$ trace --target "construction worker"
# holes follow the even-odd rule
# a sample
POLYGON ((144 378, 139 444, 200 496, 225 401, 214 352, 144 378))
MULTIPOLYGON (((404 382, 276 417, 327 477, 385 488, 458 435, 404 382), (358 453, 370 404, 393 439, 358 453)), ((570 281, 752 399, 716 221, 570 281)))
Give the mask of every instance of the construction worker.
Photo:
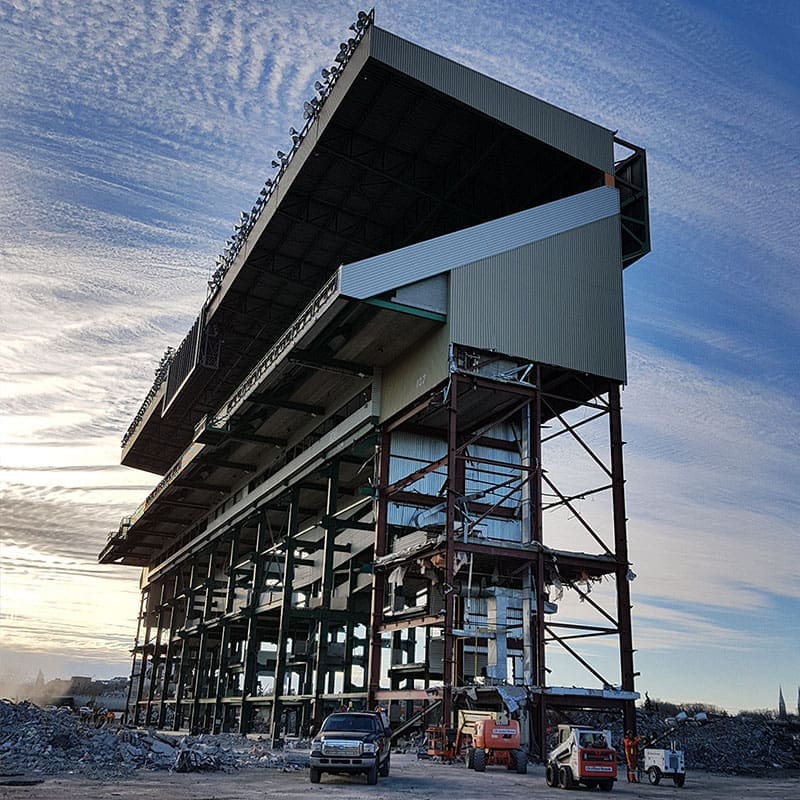
POLYGON ((639 738, 634 736, 632 731, 628 730, 623 740, 625 754, 625 758, 627 766, 627 781, 633 783, 638 782, 637 772, 638 752, 639 738))

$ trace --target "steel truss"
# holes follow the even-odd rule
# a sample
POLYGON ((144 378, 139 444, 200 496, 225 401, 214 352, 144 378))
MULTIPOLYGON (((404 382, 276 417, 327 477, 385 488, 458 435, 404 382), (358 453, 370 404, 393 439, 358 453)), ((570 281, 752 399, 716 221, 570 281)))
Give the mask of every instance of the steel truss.
POLYGON ((175 730, 269 733, 275 742, 287 735, 302 735, 343 702, 366 703, 367 631, 371 582, 370 567, 374 526, 369 496, 353 502, 352 474, 365 458, 346 455, 325 464, 319 481, 305 480, 156 577, 145 582, 133 656, 127 716, 130 722, 175 730), (311 510, 300 503, 304 496, 317 497, 324 491, 324 506, 311 510), (341 472, 348 471, 348 485, 341 485, 341 472), (301 528, 301 518, 315 520, 301 528))
POLYGON ((128 720, 175 730, 261 732, 274 738, 303 733, 342 703, 357 706, 388 705, 395 724, 435 705, 449 724, 455 713, 454 689, 470 685, 516 683, 528 688, 532 704, 531 740, 542 755, 548 713, 578 707, 622 710, 626 728, 636 728, 631 694, 634 686, 619 390, 614 381, 454 348, 449 379, 379 427, 379 445, 371 433, 308 475, 210 538, 198 537, 186 553, 145 574, 128 705, 128 720), (583 694, 558 695, 557 653, 580 666, 595 687, 583 694), (565 480, 555 447, 569 441, 586 464, 581 485, 565 480), (607 675, 590 646, 600 637, 617 640, 620 675, 607 675), (580 619, 553 613, 561 588, 582 601, 580 619), (563 511, 582 543, 567 547, 553 518, 563 511), (615 582, 612 603, 593 590, 602 580, 615 582), (602 499, 608 520, 599 522, 585 507, 602 499), (363 469, 375 449, 374 471, 363 469))
POLYGON ((454 721, 454 688, 484 681, 476 665, 487 656, 487 683, 515 682, 528 687, 533 704, 532 736, 540 756, 544 757, 547 714, 573 708, 613 708, 623 712, 625 729, 635 729, 633 660, 619 390, 619 383, 538 365, 514 365, 494 355, 455 350, 448 381, 383 427, 377 471, 376 535, 369 680, 370 703, 401 703, 409 719, 434 696, 440 697, 444 724, 454 721), (564 438, 571 440, 600 476, 600 484, 567 491, 560 488, 559 463, 543 461, 543 446, 564 438), (552 655, 560 650, 584 668, 597 688, 560 698, 550 683, 552 655), (558 531, 551 537, 544 517, 558 507, 567 510, 592 551, 558 547, 558 531), (595 637, 614 637, 618 644, 619 676, 605 676, 584 649, 595 637), (551 600, 557 588, 573 592, 598 619, 558 621, 551 600), (581 503, 588 498, 607 497, 609 524, 603 530, 582 511, 581 503), (590 594, 593 585, 605 579, 615 582, 615 600, 609 609, 590 594), (604 456, 583 433, 604 424, 604 456), (522 665, 520 674, 508 675, 501 660, 506 653, 522 665), (476 610, 482 602, 489 608, 483 625, 476 610))

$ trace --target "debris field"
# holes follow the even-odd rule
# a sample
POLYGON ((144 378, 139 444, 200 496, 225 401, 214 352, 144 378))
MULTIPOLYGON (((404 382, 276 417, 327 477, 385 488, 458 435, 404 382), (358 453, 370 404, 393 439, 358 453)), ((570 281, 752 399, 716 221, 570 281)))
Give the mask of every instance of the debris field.
MULTIPOLYGON (((664 748, 674 739, 676 748, 684 751, 687 770, 696 770, 737 775, 759 775, 768 770, 781 769, 800 769, 800 726, 771 721, 757 717, 739 716, 709 716, 707 723, 699 725, 691 722, 675 725, 673 718, 659 712, 637 709, 637 733, 644 741, 641 747, 647 746, 646 740, 666 734, 674 726, 674 732, 659 740, 654 746, 664 748)), ((618 754, 623 752, 623 729, 618 717, 598 715, 579 715, 574 722, 609 729, 618 754)))
MULTIPOLYGON (((0 778, 24 774, 54 775, 68 773, 101 779, 129 776, 137 770, 168 770, 173 772, 232 771, 248 768, 262 768, 293 771, 308 767, 307 741, 274 750, 268 742, 230 734, 179 735, 134 728, 108 723, 96 727, 94 722, 67 709, 43 709, 27 701, 17 703, 0 699, 0 778)), ((798 727, 755 718, 721 716, 703 725, 683 725, 658 746, 665 747, 673 737, 678 748, 685 750, 687 769, 742 775, 761 775, 776 769, 800 769, 800 731, 798 727)), ((638 714, 639 735, 646 739, 664 733, 671 727, 666 715, 640 710, 638 714)), ((574 720, 581 724, 609 727, 621 753, 622 729, 617 718, 587 717, 574 720)), ((406 751, 417 749, 424 752, 424 736, 407 740, 406 751)))
POLYGON ((112 723, 96 727, 92 721, 66 709, 43 709, 27 701, 18 704, 3 699, 0 703, 0 775, 8 777, 20 774, 45 774, 73 773, 100 778, 129 775, 138 769, 165 770, 180 772, 234 770, 251 767, 295 770, 308 766, 308 753, 288 747, 274 751, 267 742, 255 741, 233 734, 187 736, 117 726, 112 723))

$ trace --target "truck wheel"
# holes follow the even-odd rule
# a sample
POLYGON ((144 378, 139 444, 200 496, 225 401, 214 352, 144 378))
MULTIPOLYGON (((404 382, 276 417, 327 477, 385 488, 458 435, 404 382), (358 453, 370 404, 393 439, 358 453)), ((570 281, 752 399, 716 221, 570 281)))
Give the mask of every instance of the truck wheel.
POLYGON ((600 791, 608 792, 612 791, 615 782, 611 780, 599 781, 599 787, 600 791))
POLYGON ((573 785, 572 773, 570 768, 566 766, 560 766, 558 773, 558 784, 561 789, 571 789, 573 785))
POLYGON ((517 774, 527 774, 527 755, 521 750, 514 750, 512 756, 513 763, 516 770, 517 774))
POLYGON ((310 782, 316 784, 320 783, 321 775, 321 771, 319 768, 311 766, 310 771, 310 782))
POLYGON ((656 766, 650 766, 647 771, 648 778, 650 785, 659 785, 661 778, 661 773, 660 769, 656 766))
POLYGON ((547 786, 551 787, 555 787, 557 784, 557 772, 555 767, 551 763, 547 763, 545 771, 545 779, 547 786))
POLYGON ((683 787, 685 783, 685 774, 678 774, 673 777, 673 781, 675 786, 679 788, 683 787))
POLYGON ((377 764, 373 764, 368 770, 366 774, 367 776, 367 783, 370 785, 376 785, 378 781, 378 769, 377 764))
POLYGON ((476 772, 485 772, 487 759, 485 751, 479 748, 474 750, 473 757, 473 767, 476 772))
POLYGON ((382 777, 388 777, 390 772, 390 755, 387 754, 387 756, 385 760, 379 769, 379 775, 382 777))
POLYGON ((465 764, 467 769, 474 769, 474 748, 470 747, 466 751, 465 764))

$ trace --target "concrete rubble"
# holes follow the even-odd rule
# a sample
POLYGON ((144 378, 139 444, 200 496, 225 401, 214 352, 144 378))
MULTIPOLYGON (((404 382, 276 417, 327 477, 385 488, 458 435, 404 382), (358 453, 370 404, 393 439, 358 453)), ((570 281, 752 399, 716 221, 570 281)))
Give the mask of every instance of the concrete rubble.
POLYGON ((301 741, 275 750, 266 742, 229 734, 189 736, 168 734, 107 724, 97 727, 91 720, 65 709, 43 709, 29 702, 15 703, 0 699, 0 776, 8 777, 17 775, 73 773, 99 778, 128 775, 138 769, 165 770, 184 772, 213 770, 232 771, 244 768, 266 768, 287 771, 298 770, 308 766, 308 751, 303 749, 301 741))
MULTIPOLYGON (((92 719, 64 709, 43 709, 27 701, 18 703, 0 699, 0 777, 74 773, 97 779, 128 775, 140 769, 182 772, 213 771, 233 771, 245 768, 260 768, 287 771, 300 770, 308 766, 308 741, 288 742, 283 748, 273 749, 268 742, 229 734, 188 736, 126 727, 107 723, 98 728, 92 719)), ((701 725, 688 721, 677 725, 675 732, 658 746, 667 746, 671 737, 685 753, 687 769, 721 773, 758 775, 772 769, 800 769, 800 734, 797 727, 757 718, 709 716, 709 721, 701 725)), ((639 735, 645 738, 665 733, 672 725, 665 713, 637 711, 639 735)), ((610 728, 618 752, 622 753, 622 729, 619 718, 577 714, 575 723, 610 728)), ((424 734, 417 734, 400 741, 396 751, 425 753, 424 734)))
MULTIPOLYGON (((698 725, 688 723, 677 726, 675 737, 677 746, 682 746, 686 755, 687 769, 695 769, 732 774, 749 774, 758 775, 768 769, 783 769, 800 768, 800 735, 791 732, 777 723, 752 718, 736 717, 710 717, 708 724, 698 725)), ((669 729, 665 719, 651 713, 643 715, 640 734, 647 732, 657 734, 669 729)))
MULTIPOLYGON (((671 739, 675 740, 676 748, 684 750, 687 771, 695 770, 738 775, 759 775, 774 769, 800 769, 800 729, 756 717, 707 715, 707 722, 699 724, 690 719, 680 722, 662 713, 637 709, 638 735, 646 739, 664 734, 673 727, 675 731, 659 741, 655 747, 668 747, 671 739)), ((617 752, 623 754, 623 729, 618 717, 577 714, 575 723, 610 728, 617 752)))

